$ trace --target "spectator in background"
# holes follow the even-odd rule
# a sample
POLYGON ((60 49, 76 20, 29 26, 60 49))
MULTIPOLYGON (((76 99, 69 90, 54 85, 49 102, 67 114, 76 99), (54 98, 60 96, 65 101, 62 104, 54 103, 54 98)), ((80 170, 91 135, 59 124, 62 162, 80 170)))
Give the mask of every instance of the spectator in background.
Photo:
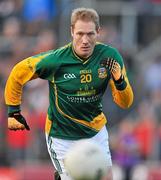
POLYGON ((3 22, 3 27, 2 32, 3 36, 9 39, 13 39, 14 38, 19 37, 19 36, 21 33, 21 23, 19 19, 15 17, 9 17, 9 19, 8 17, 4 23, 3 22))
POLYGON ((49 29, 44 29, 42 30, 38 33, 36 45, 33 51, 34 51, 34 54, 36 54, 49 50, 55 49, 57 46, 57 39, 54 31, 49 29))
POLYGON ((15 44, 16 42, 18 47, 20 45, 17 42, 19 39, 21 35, 21 23, 19 19, 15 17, 9 17, 7 18, 6 19, 4 23, 3 22, 2 30, 1 34, 3 38, 2 41, 3 43, 0 44, 0 48, 5 52, 6 51, 11 52, 13 47, 15 46, 15 44), (3 40, 4 38, 4 42, 3 40))
POLYGON ((161 74, 160 76, 161 68, 161 56, 158 56, 155 60, 150 63, 149 64, 144 73, 145 88, 146 88, 150 95, 152 95, 156 93, 158 90, 161 94, 161 74))
POLYGON ((155 113, 154 115, 153 107, 152 107, 150 102, 145 100, 146 101, 143 101, 139 104, 136 124, 134 131, 134 135, 138 143, 140 155, 142 160, 147 160, 151 159, 153 155, 154 149, 156 146, 156 144, 154 143, 158 143, 158 139, 156 137, 156 132, 157 134, 156 127, 156 122, 157 124, 155 113))
POLYGON ((140 161, 139 147, 138 142, 135 136, 134 135, 135 122, 131 119, 130 118, 128 119, 123 119, 122 121, 119 125, 117 134, 113 135, 114 136, 111 141, 111 142, 113 149, 113 157, 114 163, 115 163, 124 169, 125 173, 125 175, 124 180, 130 180, 131 172, 131 171, 135 165, 136 165, 141 162, 140 161))
POLYGON ((108 24, 110 25, 105 25, 101 28, 100 35, 98 39, 100 42, 107 43, 113 46, 118 48, 119 50, 121 46, 120 43, 121 43, 120 38, 120 33, 113 24, 108 24))
POLYGON ((22 38, 22 24, 20 19, 16 17, 8 17, 4 23, 3 22, 2 32, 2 36, 4 40, 2 44, 0 44, 0 47, 5 56, 12 56, 8 58, 9 62, 9 66, 11 66, 17 62, 17 58, 18 59, 24 58, 27 53, 26 48, 27 50, 27 45, 28 41, 24 38, 24 34, 22 38))

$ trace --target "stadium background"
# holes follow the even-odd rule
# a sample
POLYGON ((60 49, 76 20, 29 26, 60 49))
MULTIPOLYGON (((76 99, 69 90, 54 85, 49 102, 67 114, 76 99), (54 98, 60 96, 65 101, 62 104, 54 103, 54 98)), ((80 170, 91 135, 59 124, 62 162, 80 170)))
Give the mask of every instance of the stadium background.
POLYGON ((100 41, 114 46, 119 49, 123 56, 128 70, 128 75, 134 90, 135 98, 133 106, 128 110, 123 110, 117 107, 112 101, 110 91, 105 94, 103 103, 104 105, 104 111, 108 119, 108 128, 110 136, 110 143, 114 167, 114 180, 157 180, 161 179, 161 167, 160 163, 161 157, 161 0, 68 0, 0 0, 0 180, 53 180, 53 168, 47 152, 44 133, 44 125, 48 101, 48 93, 47 82, 42 80, 38 80, 28 83, 24 89, 22 109, 24 115, 30 124, 31 132, 12 132, 7 130, 7 115, 6 108, 4 104, 4 86, 10 72, 14 64, 27 57, 47 50, 56 48, 64 45, 70 41, 70 15, 73 8, 82 6, 95 8, 101 16, 101 24, 102 28, 101 32, 100 41))

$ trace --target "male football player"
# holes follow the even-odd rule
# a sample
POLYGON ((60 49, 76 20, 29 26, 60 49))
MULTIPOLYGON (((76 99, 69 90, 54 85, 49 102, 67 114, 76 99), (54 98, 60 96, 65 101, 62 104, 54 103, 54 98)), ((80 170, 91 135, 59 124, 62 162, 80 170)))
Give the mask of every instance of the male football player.
MULTIPOLYGON (((102 110, 102 105, 101 103, 103 95, 109 83, 110 86, 114 102, 122 108, 129 108, 133 101, 133 92, 127 77, 123 59, 117 49, 108 45, 97 43, 97 39, 100 31, 99 17, 97 13, 94 9, 86 8, 78 8, 73 10, 71 17, 71 30, 72 42, 65 46, 58 49, 42 53, 28 58, 16 64, 11 73, 6 84, 5 91, 5 100, 8 107, 8 128, 11 130, 17 130, 30 129, 25 119, 21 113, 21 103, 23 86, 29 81, 37 78, 41 78, 47 80, 49 85, 49 106, 47 115, 45 131, 47 144, 49 153, 59 179, 66 180, 70 179, 64 167, 64 157, 68 150, 77 140, 84 139, 91 139, 98 143, 106 155, 107 165, 107 169, 112 166, 111 158, 108 141, 108 133, 106 127, 107 120, 102 110)), ((110 169, 109 178, 112 179, 112 172, 110 169)))

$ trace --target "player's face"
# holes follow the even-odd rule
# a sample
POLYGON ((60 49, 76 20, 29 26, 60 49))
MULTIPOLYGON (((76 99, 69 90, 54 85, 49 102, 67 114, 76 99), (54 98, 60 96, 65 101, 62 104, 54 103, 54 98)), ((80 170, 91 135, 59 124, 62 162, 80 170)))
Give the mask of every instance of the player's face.
POLYGON ((87 21, 78 20, 75 24, 74 27, 71 28, 71 32, 73 39, 73 46, 75 51, 77 55, 83 58, 88 58, 92 53, 94 49, 98 35, 99 35, 99 30, 100 29, 96 30, 96 24, 95 26, 94 22, 90 21, 87 22, 87 21))

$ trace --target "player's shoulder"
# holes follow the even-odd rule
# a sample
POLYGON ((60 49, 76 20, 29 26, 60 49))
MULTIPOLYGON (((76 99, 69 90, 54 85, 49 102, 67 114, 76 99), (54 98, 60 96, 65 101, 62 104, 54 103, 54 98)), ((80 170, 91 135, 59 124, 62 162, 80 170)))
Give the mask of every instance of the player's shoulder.
POLYGON ((70 49, 71 45, 71 43, 70 43, 66 45, 58 48, 56 49, 51 50, 44 52, 41 53, 33 56, 34 57, 38 58, 36 57, 42 57, 44 59, 57 58, 61 56, 63 54, 70 49))
POLYGON ((48 50, 50 51, 42 52, 40 53, 32 56, 33 59, 38 59, 36 58, 40 59, 43 59, 48 57, 55 52, 53 51, 55 50, 48 50))
POLYGON ((60 47, 53 52, 53 55, 60 56, 58 57, 65 55, 67 55, 71 50, 71 43, 69 43, 65 45, 60 47))
POLYGON ((117 48, 114 47, 108 44, 103 43, 99 42, 96 43, 96 48, 100 50, 108 51, 117 52, 118 51, 117 48))

